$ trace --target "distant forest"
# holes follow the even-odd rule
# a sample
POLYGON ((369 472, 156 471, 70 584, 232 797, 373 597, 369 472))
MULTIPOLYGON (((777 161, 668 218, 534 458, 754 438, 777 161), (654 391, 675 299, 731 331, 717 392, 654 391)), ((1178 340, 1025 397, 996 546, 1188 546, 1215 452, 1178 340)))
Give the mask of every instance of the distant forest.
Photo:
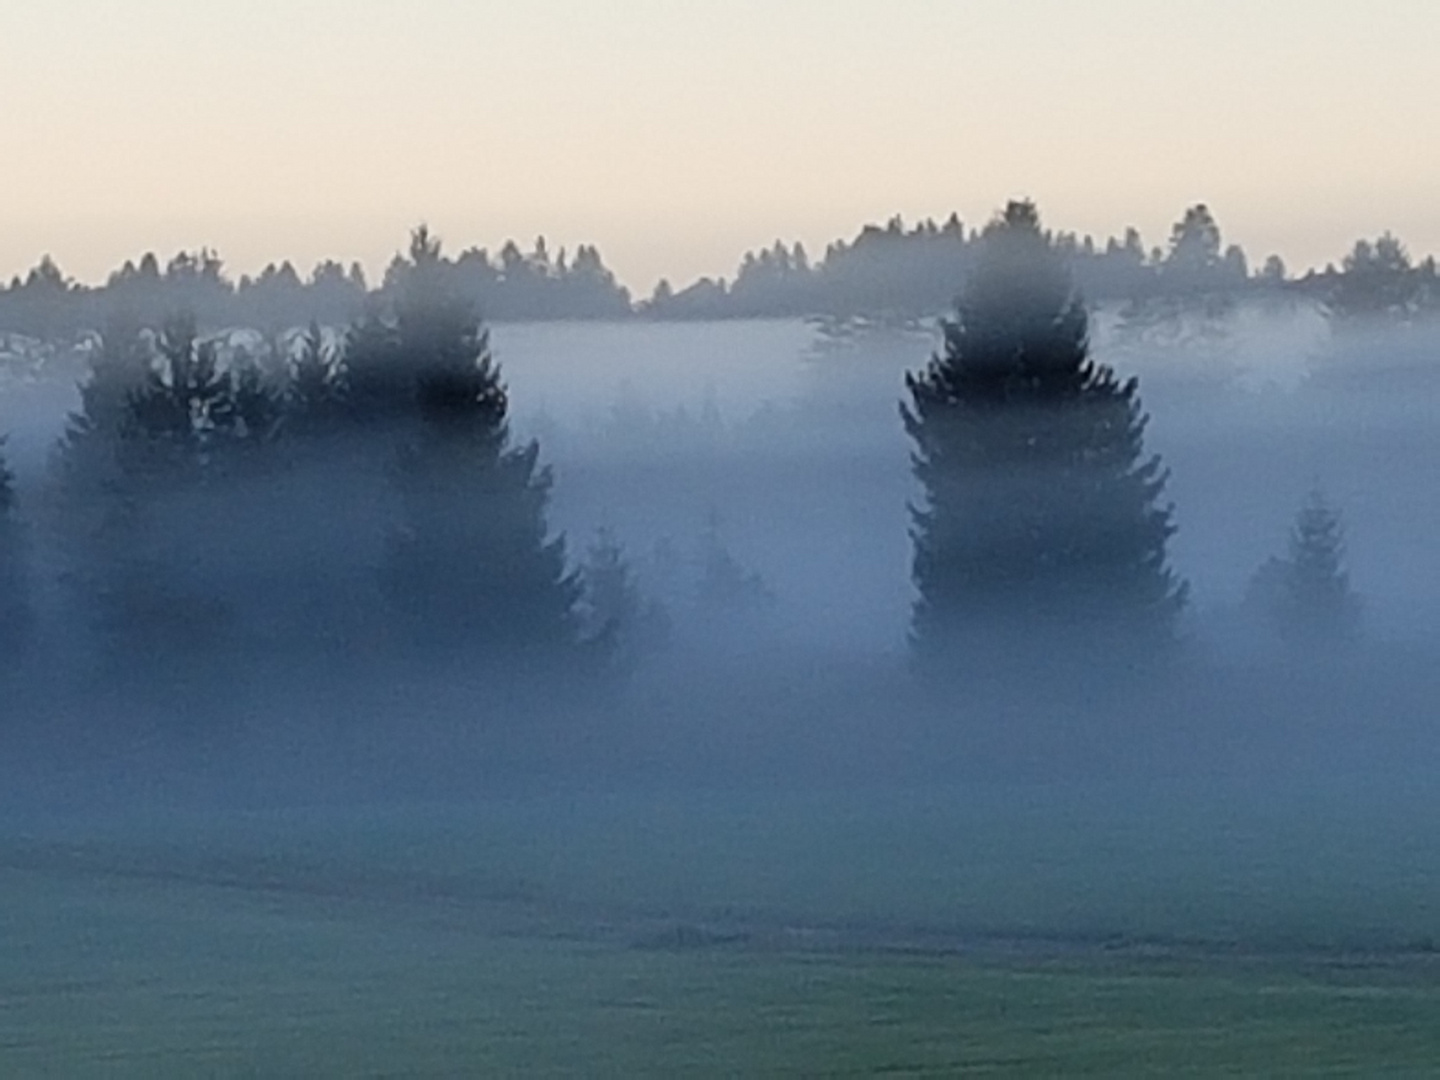
MULTIPOLYGON (((908 227, 898 216, 884 225, 866 225, 853 240, 833 242, 816 262, 798 242, 746 253, 733 279, 702 279, 680 289, 662 280, 648 299, 636 301, 592 245, 553 254, 542 237, 528 253, 511 240, 496 254, 474 247, 444 261, 446 287, 474 304, 488 322, 627 319, 686 320, 811 317, 900 321, 930 318, 949 312, 982 247, 982 233, 953 215, 941 225, 930 219, 908 227)), ((288 261, 233 280, 216 253, 182 251, 165 262, 152 253, 122 265, 100 287, 76 283, 49 257, 0 289, 0 331, 50 339, 98 331, 117 313, 154 327, 179 310, 193 314, 202 331, 241 326, 273 334, 317 320, 328 326, 344 326, 393 298, 404 262, 393 262, 380 282, 369 282, 361 266, 325 261, 304 276, 288 261)), ((1137 229, 1102 242, 1064 230, 1046 234, 1063 258, 1087 302, 1161 307, 1180 302, 1222 307, 1248 296, 1304 295, 1338 313, 1406 319, 1440 312, 1440 282, 1434 256, 1416 261, 1392 235, 1357 242, 1341 262, 1295 278, 1274 254, 1257 267, 1239 245, 1225 244, 1215 217, 1203 203, 1187 209, 1163 246, 1147 247, 1137 229)))

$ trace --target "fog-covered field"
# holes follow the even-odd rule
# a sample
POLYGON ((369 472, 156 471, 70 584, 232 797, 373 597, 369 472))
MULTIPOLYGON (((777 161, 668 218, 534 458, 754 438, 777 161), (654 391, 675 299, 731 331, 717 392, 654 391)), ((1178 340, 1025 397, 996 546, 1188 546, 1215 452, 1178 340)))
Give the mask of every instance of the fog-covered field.
MULTIPOLYGON (((1435 1068, 1440 807, 1430 779, 1440 746, 1432 657, 1439 574, 1433 334, 1337 338, 1315 310, 1295 305, 1144 325, 1101 312, 1096 356, 1141 380, 1150 449, 1165 457, 1178 519, 1172 560, 1192 586, 1179 672, 1139 689, 1056 683, 1028 703, 1002 702, 985 722, 1011 745, 976 745, 967 721, 994 704, 967 694, 937 705, 906 682, 906 637, 912 600, 907 504, 917 498, 897 403, 936 343, 933 330, 775 323, 499 325, 492 340, 510 387, 513 432, 537 439, 556 476, 549 516, 577 556, 602 527, 619 538, 646 594, 665 606, 674 637, 587 726, 535 726, 526 775, 514 782, 462 736, 464 686, 356 685, 346 731, 250 714, 246 730, 290 733, 251 745, 229 735, 185 748, 127 745, 32 773, 9 766, 0 841, 0 1071, 18 1075, 352 1075, 933 1073, 1283 1072, 1435 1068), (1363 640, 1344 663, 1306 667, 1279 658, 1241 601, 1254 570, 1283 549, 1298 504, 1317 486, 1344 512, 1353 583, 1365 606, 1363 640), (696 602, 696 566, 721 542, 764 601, 722 619, 696 602)), ((12 342, 0 412, 24 502, 42 492, 48 449, 75 400, 81 358, 12 342)))

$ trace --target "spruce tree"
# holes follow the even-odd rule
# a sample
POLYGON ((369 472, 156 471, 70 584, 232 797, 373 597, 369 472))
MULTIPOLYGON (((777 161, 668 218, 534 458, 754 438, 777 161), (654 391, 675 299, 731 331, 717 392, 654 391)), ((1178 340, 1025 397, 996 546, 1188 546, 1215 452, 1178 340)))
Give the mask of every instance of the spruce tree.
POLYGON ((601 654, 600 659, 609 661, 611 671, 622 676, 632 672, 646 654, 661 647, 669 632, 669 618, 664 608, 656 601, 645 596, 622 546, 608 529, 601 528, 586 552, 579 574, 582 591, 579 613, 583 633, 590 648, 601 654))
POLYGON ((152 344, 129 324, 112 325, 81 394, 82 410, 71 417, 58 456, 60 529, 67 561, 66 577, 101 636, 102 654, 135 674, 141 669, 129 661, 136 656, 188 655, 215 645, 229 635, 233 604, 213 555, 237 548, 236 525, 245 519, 229 501, 235 489, 225 482, 261 463, 256 451, 273 437, 278 413, 274 395, 248 365, 225 371, 214 343, 199 339, 193 318, 185 314, 169 320, 152 344))
POLYGON ((345 401, 345 382, 335 352, 327 343, 321 327, 312 321, 301 344, 300 354, 290 363, 290 377, 284 404, 287 430, 297 435, 315 435, 333 433, 341 419, 345 401))
POLYGON ((364 331, 371 340, 384 341, 400 371, 412 379, 413 422, 403 426, 398 473, 402 519, 390 542, 382 580, 400 621, 429 653, 458 650, 480 659, 522 656, 564 659, 578 641, 577 605, 582 587, 567 567, 563 537, 550 537, 546 516, 552 474, 538 463, 538 444, 512 445, 507 426, 508 397, 479 318, 468 303, 447 289, 438 245, 423 228, 414 234, 408 263, 401 272, 393 324, 364 331))
POLYGON ((1290 533, 1286 558, 1269 560, 1256 574, 1251 584, 1249 601, 1262 609, 1283 641, 1297 649, 1326 648, 1353 642, 1360 628, 1360 603, 1351 585, 1345 562, 1344 528, 1340 515, 1319 490, 1310 492, 1296 517, 1290 533))
POLYGON ((340 372, 344 387, 344 418, 353 433, 366 428, 372 437, 378 429, 404 422, 413 412, 415 372, 409 369, 414 350, 403 349, 396 319, 388 315, 379 299, 368 299, 361 317, 348 329, 340 362, 340 372))
POLYGON ((219 444, 230 436, 238 422, 231 383, 221 368, 215 343, 199 339, 194 317, 183 313, 168 320, 157 339, 158 362, 147 371, 140 385, 130 393, 120 433, 125 454, 124 466, 131 481, 148 487, 172 488, 176 483, 203 480, 219 444))
POLYGON ((1003 657, 1021 663, 1025 652, 1041 646, 1019 642, 1037 631, 1054 631, 1081 648, 1103 641, 1162 642, 1171 638, 1187 592, 1167 563, 1167 542, 1175 530, 1171 506, 1162 501, 1167 474, 1158 458, 1144 455, 1145 418, 1134 378, 1124 381, 1090 356, 1088 315, 1031 202, 1012 202, 984 235, 979 261, 944 330, 944 348, 921 373, 906 376, 911 402, 901 410, 913 446, 913 470, 924 491, 923 505, 913 508, 914 646, 941 670, 1003 657))
POLYGON ((138 516, 137 495, 131 474, 138 456, 127 449, 136 431, 131 405, 151 376, 154 360, 153 341, 134 318, 122 311, 111 316, 89 365, 89 374, 79 388, 80 408, 68 417, 53 461, 56 493, 52 526, 68 596, 78 605, 80 622, 102 637, 102 649, 124 640, 123 597, 131 563, 138 516))
POLYGON ((67 438, 81 438, 81 432, 92 431, 114 432, 125 418, 131 396, 150 374, 153 358, 151 338, 131 312, 121 309, 110 315, 101 335, 98 347, 91 358, 87 380, 80 387, 81 409, 68 418, 67 438))
MULTIPOLYGON (((113 491, 119 480, 118 452, 122 429, 129 428, 131 402, 150 375, 153 356, 151 341, 138 322, 123 311, 109 317, 98 346, 90 357, 88 374, 79 387, 80 408, 68 416, 53 460, 60 494, 59 509, 66 518, 94 511, 103 492, 113 491)), ((67 520, 62 533, 71 539, 94 528, 94 522, 84 527, 76 520, 67 520)))
POLYGON ((774 606, 777 598, 761 575, 743 565, 731 551, 724 538, 720 516, 713 509, 708 516, 700 541, 698 556, 697 600, 708 619, 753 616, 774 606))

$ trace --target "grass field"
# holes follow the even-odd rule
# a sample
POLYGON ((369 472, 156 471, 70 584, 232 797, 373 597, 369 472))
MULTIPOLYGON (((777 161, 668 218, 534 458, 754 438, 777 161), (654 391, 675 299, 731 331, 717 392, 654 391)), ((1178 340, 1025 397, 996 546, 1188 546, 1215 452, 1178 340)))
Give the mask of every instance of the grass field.
POLYGON ((167 813, 11 823, 0 842, 0 1076, 261 1076, 1039 1074, 1440 1074, 1440 846, 1434 843, 1439 804, 1422 786, 1355 784, 1290 790, 1042 789, 840 795, 579 795, 451 807, 208 815, 167 813))

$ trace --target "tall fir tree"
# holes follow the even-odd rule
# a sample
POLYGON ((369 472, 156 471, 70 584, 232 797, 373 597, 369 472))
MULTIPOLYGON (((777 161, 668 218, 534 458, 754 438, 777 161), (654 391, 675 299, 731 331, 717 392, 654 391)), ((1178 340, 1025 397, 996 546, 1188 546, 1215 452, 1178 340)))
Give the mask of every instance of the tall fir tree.
POLYGON ((520 655, 574 660, 579 634, 577 608, 582 586, 567 566, 563 537, 550 536, 546 515, 552 473, 538 464, 538 443, 512 446, 507 425, 508 397, 479 318, 470 305, 447 289, 438 243, 422 228, 413 235, 408 262, 399 273, 394 322, 363 331, 371 340, 386 341, 394 362, 412 381, 413 422, 404 426, 398 471, 402 522, 390 541, 382 581, 396 613, 427 652, 459 651, 483 660, 520 655))
POLYGON ((941 671, 998 657, 1025 663, 1025 641, 1037 631, 1053 631, 1080 647, 1120 637, 1149 644, 1172 638, 1187 591, 1167 563, 1167 542, 1175 531, 1172 508, 1162 500, 1168 476, 1158 457, 1144 455, 1145 422, 1135 379, 1124 381, 1090 356, 1088 317, 1065 264, 1043 231, 1033 203, 1012 201, 984 235, 979 261, 944 331, 944 348, 921 373, 906 375, 911 402, 901 410, 913 446, 913 470, 924 491, 924 503, 912 510, 913 576, 918 592, 911 633, 917 652, 941 671))

